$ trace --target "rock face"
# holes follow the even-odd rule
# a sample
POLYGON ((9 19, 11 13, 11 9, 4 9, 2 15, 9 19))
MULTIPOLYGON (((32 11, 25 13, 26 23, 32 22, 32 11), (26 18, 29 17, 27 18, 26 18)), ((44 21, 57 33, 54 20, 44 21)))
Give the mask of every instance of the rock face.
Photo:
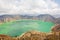
POLYGON ((60 40, 60 32, 50 32, 52 33, 48 33, 46 36, 46 39, 44 40, 60 40))
POLYGON ((26 32, 26 33, 19 37, 18 36, 18 40, 44 40, 46 36, 46 35, 47 34, 36 31, 29 31, 31 32, 26 32))
POLYGON ((19 40, 15 37, 11 37, 6 35, 0 34, 0 40, 19 40))
POLYGON ((51 30, 53 32, 51 32, 46 35, 46 39, 44 40, 60 40, 60 24, 58 24, 54 26, 51 30))
POLYGON ((9 36, 0 34, 0 40, 11 40, 13 39, 9 36))
POLYGON ((20 36, 16 37, 11 37, 6 35, 2 35, 1 33, 0 37, 0 40, 60 40, 60 32, 56 32, 44 33, 36 31, 29 31, 20 36))
POLYGON ((60 24, 56 24, 58 25, 55 25, 52 29, 53 32, 59 32, 60 30, 60 24))

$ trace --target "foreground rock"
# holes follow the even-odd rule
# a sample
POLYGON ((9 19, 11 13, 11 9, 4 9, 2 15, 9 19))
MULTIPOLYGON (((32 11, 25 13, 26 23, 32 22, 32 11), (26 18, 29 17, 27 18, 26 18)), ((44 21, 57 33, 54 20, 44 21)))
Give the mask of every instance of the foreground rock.
POLYGON ((31 31, 27 32, 19 37, 18 36, 18 40, 44 40, 46 36, 46 33, 44 33, 36 31, 31 31))
POLYGON ((16 37, 11 37, 6 35, 2 35, 1 33, 0 37, 0 40, 60 40, 60 32, 56 32, 44 33, 36 31, 29 31, 20 36, 16 37))
POLYGON ((0 35, 0 40, 11 40, 13 39, 9 36, 0 34, 2 35, 0 35))
POLYGON ((46 39, 44 40, 60 40, 60 32, 50 32, 52 33, 48 33, 46 36, 46 39))

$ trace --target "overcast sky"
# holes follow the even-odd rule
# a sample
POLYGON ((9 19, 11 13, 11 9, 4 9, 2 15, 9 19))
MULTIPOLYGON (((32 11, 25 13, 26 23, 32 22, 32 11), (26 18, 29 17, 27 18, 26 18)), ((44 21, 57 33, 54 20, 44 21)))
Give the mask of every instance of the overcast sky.
POLYGON ((0 0, 0 15, 3 14, 60 14, 60 0, 0 0))

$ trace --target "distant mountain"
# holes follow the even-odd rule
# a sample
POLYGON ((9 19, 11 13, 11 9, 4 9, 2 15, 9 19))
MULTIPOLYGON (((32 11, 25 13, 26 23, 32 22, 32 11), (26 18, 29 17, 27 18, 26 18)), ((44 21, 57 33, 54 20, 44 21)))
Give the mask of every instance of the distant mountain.
POLYGON ((41 14, 37 16, 39 19, 39 20, 51 22, 55 22, 55 18, 52 16, 48 14, 41 14))
POLYGON ((54 18, 60 18, 60 14, 56 14, 52 16, 56 17, 54 18))
POLYGON ((34 20, 39 20, 48 22, 52 22, 58 24, 56 23, 60 24, 60 17, 58 18, 53 15, 45 14, 41 14, 37 16, 35 16, 31 15, 33 16, 29 15, 0 15, 0 23, 8 22, 13 21, 24 19, 28 19, 27 20, 29 19, 34 20))
POLYGON ((20 16, 18 15, 1 15, 0 18, 0 23, 4 22, 8 22, 20 19, 20 16))
POLYGON ((60 18, 56 18, 56 24, 60 24, 60 18))

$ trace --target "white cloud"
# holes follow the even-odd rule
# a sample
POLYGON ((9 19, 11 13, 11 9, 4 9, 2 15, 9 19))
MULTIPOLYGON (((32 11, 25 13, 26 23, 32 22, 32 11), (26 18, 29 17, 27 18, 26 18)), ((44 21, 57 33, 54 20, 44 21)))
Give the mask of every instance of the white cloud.
POLYGON ((53 14, 57 14, 58 13, 59 15, 60 11, 60 8, 58 4, 51 0, 0 0, 0 13, 3 14, 13 14, 24 13, 33 14, 37 13, 40 14, 44 13, 53 14))

